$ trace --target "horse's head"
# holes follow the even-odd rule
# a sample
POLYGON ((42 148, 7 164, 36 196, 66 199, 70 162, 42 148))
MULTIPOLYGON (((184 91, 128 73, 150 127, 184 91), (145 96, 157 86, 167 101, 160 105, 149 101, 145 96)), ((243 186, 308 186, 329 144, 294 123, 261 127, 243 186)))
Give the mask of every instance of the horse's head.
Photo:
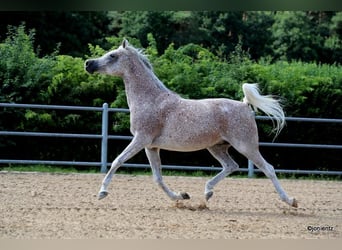
POLYGON ((86 60, 85 63, 85 69, 88 73, 92 74, 96 72, 111 75, 119 76, 123 76, 125 68, 128 66, 127 64, 129 57, 129 50, 127 49, 129 45, 128 40, 124 39, 121 45, 116 49, 107 53, 102 56, 98 58, 86 60))

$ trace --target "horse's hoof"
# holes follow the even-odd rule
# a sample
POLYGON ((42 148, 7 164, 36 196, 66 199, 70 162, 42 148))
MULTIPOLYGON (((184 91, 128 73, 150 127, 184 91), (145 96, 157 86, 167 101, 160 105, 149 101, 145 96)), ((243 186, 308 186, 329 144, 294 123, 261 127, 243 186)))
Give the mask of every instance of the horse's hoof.
POLYGON ((190 199, 190 197, 188 193, 184 192, 180 193, 180 194, 183 200, 184 199, 185 200, 186 199, 190 199))
POLYGON ((108 192, 106 191, 101 191, 98 195, 98 199, 100 200, 104 198, 108 195, 108 192))
POLYGON ((205 198, 207 202, 213 195, 213 191, 209 191, 209 192, 205 194, 205 198))
POLYGON ((293 197, 292 206, 293 207, 298 208, 298 203, 296 199, 294 198, 293 197))

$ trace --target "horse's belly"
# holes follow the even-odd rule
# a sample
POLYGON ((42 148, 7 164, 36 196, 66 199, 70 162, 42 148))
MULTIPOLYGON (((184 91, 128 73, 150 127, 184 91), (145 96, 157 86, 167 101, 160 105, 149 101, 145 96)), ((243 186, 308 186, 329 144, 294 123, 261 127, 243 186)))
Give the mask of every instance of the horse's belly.
POLYGON ((175 151, 184 151, 182 152, 200 150, 209 147, 218 143, 222 140, 218 133, 211 131, 199 131, 202 133, 191 133, 181 134, 176 131, 173 133, 162 134, 153 141, 152 147, 157 147, 163 149, 175 151))

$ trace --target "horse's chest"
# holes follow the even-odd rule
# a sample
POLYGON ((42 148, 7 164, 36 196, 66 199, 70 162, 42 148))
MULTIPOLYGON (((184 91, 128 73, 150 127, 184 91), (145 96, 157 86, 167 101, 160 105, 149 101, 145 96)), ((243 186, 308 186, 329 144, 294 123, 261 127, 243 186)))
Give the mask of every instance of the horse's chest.
POLYGON ((160 118, 156 112, 152 113, 152 112, 143 111, 145 112, 131 112, 130 123, 130 128, 132 133, 135 134, 136 132, 140 132, 150 134, 155 134, 156 130, 160 129, 160 122, 161 124, 160 118))

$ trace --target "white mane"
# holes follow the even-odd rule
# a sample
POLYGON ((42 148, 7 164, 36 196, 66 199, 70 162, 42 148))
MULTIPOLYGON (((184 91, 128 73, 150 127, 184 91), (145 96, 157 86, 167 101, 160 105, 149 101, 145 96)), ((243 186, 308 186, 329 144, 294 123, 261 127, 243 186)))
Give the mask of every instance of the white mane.
MULTIPOLYGON (((148 58, 148 55, 145 54, 143 49, 138 49, 129 44, 129 45, 125 47, 127 49, 135 54, 136 54, 140 61, 142 61, 145 66, 150 70, 151 70, 151 72, 154 76, 153 67, 148 58)), ((173 92, 169 89, 155 76, 157 80, 156 82, 155 80, 156 85, 163 90, 169 91, 173 92)))
POLYGON ((147 55, 145 54, 143 49, 138 49, 130 45, 125 48, 131 51, 137 55, 138 57, 147 67, 148 68, 153 71, 153 69, 152 65, 149 60, 147 55))

